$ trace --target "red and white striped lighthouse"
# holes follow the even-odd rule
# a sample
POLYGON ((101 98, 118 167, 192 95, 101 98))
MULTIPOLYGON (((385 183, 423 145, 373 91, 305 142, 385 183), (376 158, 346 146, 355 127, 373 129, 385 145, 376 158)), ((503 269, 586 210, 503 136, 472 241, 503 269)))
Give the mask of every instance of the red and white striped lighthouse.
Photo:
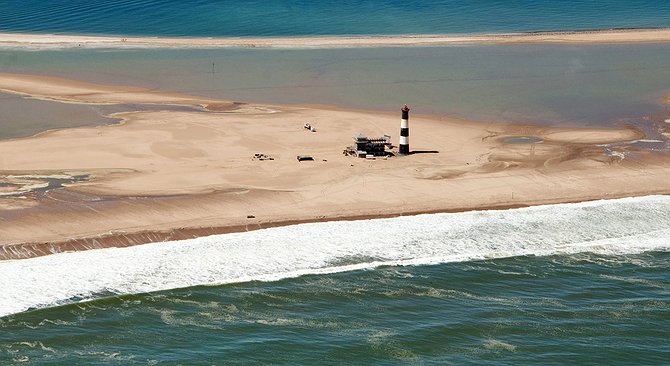
POLYGON ((409 109, 406 103, 402 109, 401 108, 402 113, 399 146, 399 155, 406 155, 410 154, 409 145, 409 109))

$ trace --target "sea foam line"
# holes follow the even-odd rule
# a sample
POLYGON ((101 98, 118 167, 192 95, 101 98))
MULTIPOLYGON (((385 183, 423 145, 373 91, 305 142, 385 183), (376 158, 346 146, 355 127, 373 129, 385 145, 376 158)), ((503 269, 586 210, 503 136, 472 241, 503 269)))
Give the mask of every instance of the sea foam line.
POLYGON ((670 249, 670 196, 649 196, 644 197, 570 204, 551 205, 501 211, 481 211, 424 215, 372 220, 311 223, 240 233, 235 233, 124 248, 113 248, 58 254, 30 259, 0 262, 0 317, 32 309, 95 298, 101 294, 126 294, 150 292, 201 285, 236 283, 256 280, 270 281, 310 274, 322 274, 372 268, 382 265, 421 265, 527 255, 571 254, 585 251, 613 255, 670 249))

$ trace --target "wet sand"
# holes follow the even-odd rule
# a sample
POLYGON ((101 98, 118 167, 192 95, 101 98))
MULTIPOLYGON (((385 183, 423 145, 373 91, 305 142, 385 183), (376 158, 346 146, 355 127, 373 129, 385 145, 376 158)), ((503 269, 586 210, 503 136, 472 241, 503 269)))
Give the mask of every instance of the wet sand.
POLYGON ((523 33, 493 34, 437 35, 358 36, 300 37, 203 37, 196 38, 182 37, 127 37, 70 35, 0 33, 0 48, 29 48, 33 49, 60 48, 161 48, 169 47, 192 48, 244 47, 249 48, 323 48, 366 47, 431 46, 471 44, 541 43, 653 43, 670 41, 670 29, 624 29, 523 33))
POLYGON ((110 86, 57 78, 15 74, 0 74, 0 91, 66 103, 99 104, 119 103, 132 104, 152 103, 156 109, 116 113, 112 117, 124 120, 118 125, 73 128, 46 132, 33 137, 0 141, 0 182, 20 182, 72 177, 87 177, 63 184, 66 188, 26 192, 0 197, 0 259, 16 259, 69 250, 123 246, 312 221, 382 217, 422 213, 501 208, 655 194, 670 194, 670 157, 640 149, 629 143, 646 137, 638 129, 575 129, 506 124, 488 124, 431 116, 410 115, 412 156, 368 160, 342 155, 343 149, 352 143, 351 135, 360 132, 372 137, 389 133, 397 146, 400 111, 386 113, 291 106, 243 104, 132 87, 110 86), (160 110, 160 104, 203 107, 202 111, 160 110), (506 143, 519 136, 540 139, 540 143, 506 143), (315 161, 297 162, 296 155, 312 155, 315 161), (256 152, 272 156, 273 160, 254 159, 256 152), (312 133, 302 127, 307 122, 318 130, 312 133))

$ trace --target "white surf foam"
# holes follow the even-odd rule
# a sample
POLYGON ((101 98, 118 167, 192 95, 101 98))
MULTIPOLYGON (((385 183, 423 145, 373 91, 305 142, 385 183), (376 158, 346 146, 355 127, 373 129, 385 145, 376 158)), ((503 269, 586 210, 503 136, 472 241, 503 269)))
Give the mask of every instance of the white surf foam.
POLYGON ((203 285, 232 283, 259 280, 267 281, 307 274, 329 273, 375 267, 381 265, 417 265, 525 255, 546 255, 589 251, 604 254, 625 254, 670 249, 670 196, 650 196, 645 197, 572 204, 552 205, 510 210, 439 214, 373 220, 314 223, 125 248, 115 248, 53 255, 25 260, 0 262, 0 317, 36 308, 93 298, 105 293, 129 294, 203 285))

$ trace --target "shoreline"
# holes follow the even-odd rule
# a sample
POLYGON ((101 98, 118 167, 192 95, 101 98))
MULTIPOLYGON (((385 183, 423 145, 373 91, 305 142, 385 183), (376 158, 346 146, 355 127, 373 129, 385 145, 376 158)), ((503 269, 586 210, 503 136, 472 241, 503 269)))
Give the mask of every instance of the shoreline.
POLYGON ((29 242, 5 245, 0 245, 0 261, 9 260, 21 260, 62 253, 111 248, 121 248, 133 246, 194 239, 210 236, 254 231, 295 225, 326 222, 359 221, 436 214, 489 211, 503 211, 512 209, 561 204, 572 204, 605 200, 642 197, 658 195, 670 195, 670 189, 666 189, 656 192, 646 192, 639 195, 629 195, 598 197, 589 197, 565 200, 550 200, 546 202, 519 203, 484 206, 388 213, 355 215, 349 216, 336 216, 324 218, 297 219, 293 220, 260 222, 242 225, 230 225, 207 227, 184 227, 167 230, 151 230, 124 232, 116 232, 86 237, 50 242, 29 242))
POLYGON ((123 123, 101 126, 58 129, 26 138, 0 141, 0 259, 21 259, 63 251, 133 245, 310 222, 367 219, 434 213, 509 208, 670 193, 670 182, 663 178, 670 174, 670 157, 634 146, 634 142, 647 137, 638 129, 557 128, 516 124, 494 124, 444 117, 412 115, 412 155, 371 161, 342 155, 342 149, 351 143, 351 136, 359 131, 373 137, 390 132, 397 141, 398 113, 331 109, 316 107, 244 104, 231 111, 218 111, 233 102, 132 87, 91 83, 55 77, 0 73, 0 90, 63 103, 101 104, 106 103, 197 105, 206 108, 202 111, 174 110, 142 110, 114 113, 123 123), (541 140, 537 143, 511 143, 506 140, 527 135, 541 140), (295 161, 298 154, 314 155, 315 161, 304 163, 295 161), (275 158, 271 161, 261 161, 252 156, 260 152, 275 158), (315 126, 318 132, 309 132, 302 127, 306 121, 315 126))
POLYGON ((32 50, 82 48, 92 49, 99 48, 272 48, 341 48, 364 47, 405 47, 463 45, 529 44, 597 44, 638 43, 670 43, 670 28, 635 28, 630 29, 581 30, 575 31, 547 31, 518 33, 468 34, 406 35, 342 36, 323 36, 267 37, 167 37, 133 36, 83 35, 67 35, 24 33, 0 33, 0 49, 27 49, 32 50))

